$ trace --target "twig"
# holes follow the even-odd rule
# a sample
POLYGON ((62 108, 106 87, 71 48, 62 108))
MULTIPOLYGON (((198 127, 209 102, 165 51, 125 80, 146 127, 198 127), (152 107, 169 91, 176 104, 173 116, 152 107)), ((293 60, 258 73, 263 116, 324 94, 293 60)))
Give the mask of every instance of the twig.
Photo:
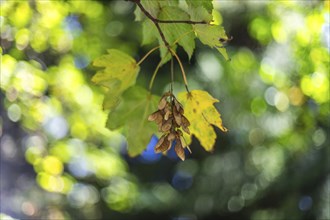
POLYGON ((187 79, 186 76, 182 63, 180 59, 176 53, 171 48, 168 50, 170 50, 172 54, 177 60, 179 64, 182 74, 184 82, 187 92, 189 92, 187 79))
POLYGON ((153 52, 159 48, 161 47, 159 46, 152 48, 140 61, 136 64, 139 65, 153 52))
MULTIPOLYGON (((181 61, 178 56, 175 52, 171 47, 164 35, 164 34, 159 25, 159 23, 177 23, 196 24, 208 24, 207 22, 201 21, 195 22, 197 21, 195 21, 173 20, 169 21, 160 20, 154 17, 145 9, 140 0, 127 0, 133 2, 134 2, 147 17, 153 22, 157 29, 160 35, 163 42, 168 50, 169 53, 176 58, 180 66, 183 77, 186 90, 189 92, 187 78, 186 80, 186 75, 182 64, 181 61)), ((156 69, 152 77, 151 81, 149 85, 149 90, 151 90, 152 85, 159 68, 160 68, 163 59, 162 59, 156 68, 156 69)), ((166 53, 165 58, 167 55, 166 53)))

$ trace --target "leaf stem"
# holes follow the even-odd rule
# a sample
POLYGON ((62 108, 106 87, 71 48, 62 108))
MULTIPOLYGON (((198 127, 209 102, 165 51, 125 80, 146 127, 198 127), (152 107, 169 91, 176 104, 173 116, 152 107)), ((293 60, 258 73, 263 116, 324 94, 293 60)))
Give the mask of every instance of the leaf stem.
POLYGON ((170 48, 170 50, 173 56, 175 57, 179 64, 182 74, 186 90, 188 91, 186 92, 189 92, 187 79, 186 76, 182 63, 180 59, 176 53, 170 48))
MULTIPOLYGON (((181 61, 180 59, 173 49, 171 49, 170 45, 166 39, 163 32, 160 27, 158 23, 178 23, 197 24, 208 24, 207 22, 199 21, 201 22, 191 21, 181 21, 183 20, 166 21, 160 20, 152 16, 144 7, 141 3, 141 0, 130 0, 128 1, 134 2, 147 17, 153 22, 157 29, 160 35, 163 42, 168 50, 169 53, 176 58, 180 66, 183 77, 186 90, 189 92, 187 78, 186 80, 186 75, 181 61)), ((162 63, 163 58, 157 66, 154 72, 151 80, 149 86, 149 90, 151 90, 154 80, 159 69, 162 63)), ((166 54, 164 57, 168 56, 166 54)))
POLYGON ((162 64, 163 59, 161 59, 156 68, 153 74, 149 84, 149 91, 151 91, 154 81, 159 69, 162 64))
POLYGON ((170 90, 171 94, 173 94, 173 90, 174 78, 174 70, 173 57, 171 57, 171 75, 170 90))
POLYGON ((152 48, 138 63, 136 64, 139 65, 151 54, 151 53, 160 48, 160 46, 159 46, 152 48))

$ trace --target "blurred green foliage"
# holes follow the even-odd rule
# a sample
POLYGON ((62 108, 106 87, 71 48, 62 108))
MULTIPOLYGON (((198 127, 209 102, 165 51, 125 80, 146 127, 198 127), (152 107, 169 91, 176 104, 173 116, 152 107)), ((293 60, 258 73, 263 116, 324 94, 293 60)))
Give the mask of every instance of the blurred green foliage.
MULTIPOLYGON (((142 25, 134 21, 134 5, 125 1, 1 1, 1 119, 1 213, 1 219, 7 219, 4 214, 21 219, 149 219, 249 219, 254 220, 329 219, 330 194, 329 157, 329 86, 329 57, 330 45, 329 2, 277 1, 267 2, 214 1, 215 8, 220 11, 217 21, 224 25, 226 32, 234 37, 227 47, 232 61, 227 62, 216 52, 198 43, 196 52, 191 61, 184 63, 191 89, 205 89, 222 102, 216 106, 221 110, 224 125, 230 130, 226 135, 217 130, 219 138, 213 154, 205 153, 194 139, 191 147, 193 154, 183 163, 167 155, 150 162, 144 155, 131 159, 127 155, 125 138, 118 133, 105 128, 107 112, 102 110, 103 92, 91 83, 92 76, 96 71, 90 62, 110 48, 119 49, 137 58, 141 57, 151 48, 141 45, 142 25)), ((154 54, 142 64, 138 84, 146 86, 159 59, 159 54, 154 54)), ((164 66, 155 81, 154 92, 160 94, 167 89, 170 77, 168 66, 164 66)), ((184 91, 180 74, 176 74, 175 92, 184 91)), ((186 58, 185 52, 178 50, 180 57, 186 58)))

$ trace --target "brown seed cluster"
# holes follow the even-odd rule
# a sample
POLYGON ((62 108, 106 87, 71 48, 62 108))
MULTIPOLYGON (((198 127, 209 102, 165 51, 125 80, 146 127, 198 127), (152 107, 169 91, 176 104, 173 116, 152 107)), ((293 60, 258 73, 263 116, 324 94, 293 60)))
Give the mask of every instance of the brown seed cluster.
POLYGON ((149 121, 154 121, 157 123, 159 131, 163 133, 163 134, 157 143, 155 147, 155 153, 166 152, 171 148, 173 140, 176 142, 175 147, 175 151, 178 156, 183 161, 185 158, 184 148, 187 147, 190 152, 190 150, 185 141, 181 129, 190 135, 189 127, 190 123, 187 118, 183 115, 184 111, 183 107, 179 101, 175 97, 171 92, 166 92, 162 97, 158 105, 158 110, 150 115, 148 118, 149 121))

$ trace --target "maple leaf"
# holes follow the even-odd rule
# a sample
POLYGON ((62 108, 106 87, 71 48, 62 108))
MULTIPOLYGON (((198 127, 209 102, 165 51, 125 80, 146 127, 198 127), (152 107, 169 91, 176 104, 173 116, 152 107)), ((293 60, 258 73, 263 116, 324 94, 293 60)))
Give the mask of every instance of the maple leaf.
POLYGON ((92 80, 95 84, 100 85, 107 88, 107 93, 104 99, 103 104, 103 109, 110 109, 114 107, 119 103, 118 101, 122 93, 131 86, 135 84, 137 75, 138 75, 140 68, 132 57, 118 50, 114 49, 109 49, 108 54, 100 56, 94 60, 93 65, 97 67, 104 67, 104 69, 100 70, 93 76, 92 80))
POLYGON ((190 136, 185 135, 185 139, 187 139, 188 145, 191 140, 191 135, 194 135, 200 142, 203 148, 207 151, 212 151, 214 147, 216 136, 216 134, 212 125, 213 125, 219 128, 226 133, 227 129, 222 125, 222 120, 219 113, 214 106, 214 102, 215 103, 220 101, 211 96, 208 92, 200 90, 194 90, 190 92, 183 92, 178 94, 178 98, 184 107, 185 112, 184 114, 190 122, 190 127, 189 125, 190 132, 190 136))
MULTIPOLYGON (((177 45, 172 45, 177 41, 178 44, 183 47, 187 54, 190 60, 192 55, 195 48, 195 35, 191 24, 175 23, 168 24, 160 23, 159 25, 163 33, 165 38, 175 52, 177 45)), ((159 34, 154 24, 149 20, 147 19, 143 22, 142 27, 143 34, 142 45, 152 43, 156 39, 158 39, 160 46, 161 44, 160 51, 161 57, 163 60, 162 62, 163 64, 170 60, 171 56, 168 52, 168 50, 165 46, 162 38, 159 34)), ((163 6, 159 8, 159 14, 153 17, 158 19, 167 21, 176 20, 185 20, 190 21, 190 16, 185 11, 177 7, 166 5, 167 4, 171 4, 166 1, 158 3, 163 6)), ((172 1, 172 5, 174 4, 172 1)))
MULTIPOLYGON (((171 46, 178 39, 178 44, 183 47, 187 54, 190 60, 193 53, 195 46, 195 40, 194 42, 195 34, 194 36, 192 25, 188 24, 182 24, 175 23, 171 24, 160 24, 160 26, 163 31, 165 37, 171 46)), ((162 20, 190 20, 190 16, 186 12, 179 8, 170 6, 165 6, 167 7, 162 7, 160 12, 158 18, 162 20)), ((164 47, 160 47, 162 58, 166 55, 168 50, 164 47)), ((163 44, 162 40, 159 35, 159 43, 163 44)))
POLYGON ((203 21, 210 22, 212 19, 213 18, 212 13, 213 7, 212 0, 201 0, 197 1, 193 0, 186 0, 187 6, 188 4, 188 9, 187 11, 189 14, 191 18, 191 20, 198 21, 203 21))
POLYGON ((215 48, 223 55, 226 60, 229 60, 229 57, 220 39, 227 40, 228 40, 228 38, 223 27, 218 25, 194 25, 194 30, 197 36, 202 43, 211 47, 212 48, 216 47, 215 48))
POLYGON ((147 119, 150 114, 157 108, 159 97, 151 94, 143 88, 138 86, 133 86, 126 90, 122 95, 120 104, 112 111, 109 113, 106 127, 112 130, 122 128, 126 138, 127 138, 128 152, 129 156, 135 156, 140 154, 146 147, 155 131, 157 131, 157 126, 153 123, 149 123, 147 119))

